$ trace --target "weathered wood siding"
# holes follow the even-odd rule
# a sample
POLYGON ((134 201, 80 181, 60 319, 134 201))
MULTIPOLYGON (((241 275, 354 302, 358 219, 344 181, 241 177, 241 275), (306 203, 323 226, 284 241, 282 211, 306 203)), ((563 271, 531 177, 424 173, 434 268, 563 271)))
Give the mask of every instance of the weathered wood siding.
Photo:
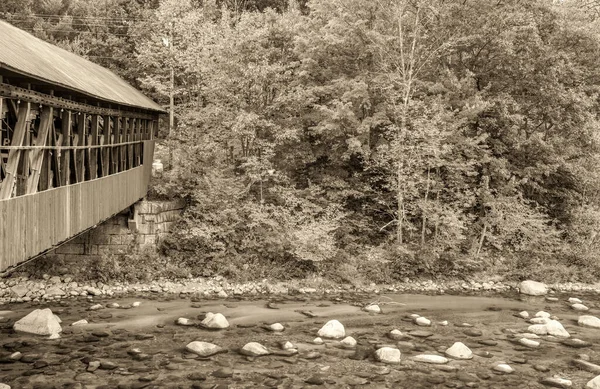
POLYGON ((122 211, 142 198, 146 195, 151 172, 151 165, 153 161, 154 140, 144 141, 143 165, 123 172, 97 179, 4 200, 0 200, 0 271, 46 251, 122 211))

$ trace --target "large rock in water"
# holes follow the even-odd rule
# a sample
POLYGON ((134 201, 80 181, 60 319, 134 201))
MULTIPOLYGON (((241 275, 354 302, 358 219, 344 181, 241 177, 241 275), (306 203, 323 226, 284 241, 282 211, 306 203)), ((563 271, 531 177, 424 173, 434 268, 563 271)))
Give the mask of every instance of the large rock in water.
POLYGON ((554 335, 552 336, 568 338, 570 337, 570 335, 566 330, 561 323, 556 320, 550 320, 546 325, 547 330, 549 335, 554 335))
POLYGON ((548 288, 546 284, 530 280, 525 280, 527 281, 522 281, 519 285, 519 289, 520 293, 533 296, 540 296, 548 294, 548 288))
POLYGON ((204 327, 212 329, 224 329, 229 327, 229 324, 225 316, 220 313, 214 314, 209 311, 206 316, 202 323, 204 327))
POLYGON ((51 335, 61 333, 62 329, 60 324, 56 317, 49 308, 44 309, 37 309, 33 311, 26 316, 14 323, 13 329, 16 331, 40 335, 51 335))
POLYGON ((345 329, 343 325, 337 320, 331 320, 325 324, 318 332, 318 337, 333 338, 341 338, 345 337, 345 329))
POLYGON ((600 389, 600 375, 594 378, 587 383, 586 386, 587 389, 600 389))
POLYGON ((460 342, 455 342, 452 346, 445 351, 446 355, 456 359, 473 359, 473 353, 467 346, 460 342))
POLYGON ((588 315, 583 315, 578 318, 578 324, 581 326, 587 327, 596 328, 600 329, 600 319, 594 316, 588 315))

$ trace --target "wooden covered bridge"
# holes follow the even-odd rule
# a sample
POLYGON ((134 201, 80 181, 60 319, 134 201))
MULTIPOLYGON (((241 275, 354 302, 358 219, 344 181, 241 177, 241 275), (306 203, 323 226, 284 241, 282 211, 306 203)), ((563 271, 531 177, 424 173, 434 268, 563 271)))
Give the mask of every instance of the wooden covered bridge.
POLYGON ((146 195, 150 175, 159 115, 165 112, 162 108, 109 70, 43 41, 7 23, 0 21, 0 271, 43 253, 89 229, 125 209, 146 195))

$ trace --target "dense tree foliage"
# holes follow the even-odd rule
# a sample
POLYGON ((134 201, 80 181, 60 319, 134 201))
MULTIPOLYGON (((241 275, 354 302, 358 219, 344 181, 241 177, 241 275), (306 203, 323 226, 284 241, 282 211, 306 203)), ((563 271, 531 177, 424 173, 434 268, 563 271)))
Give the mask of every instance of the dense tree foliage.
POLYGON ((177 125, 165 140, 173 152, 166 174, 153 190, 157 196, 188 198, 190 206, 177 230, 163 242, 163 255, 199 273, 223 272, 251 277, 270 276, 285 277, 337 268, 335 275, 349 279, 360 273, 375 280, 418 275, 460 275, 489 268, 517 276, 534 275, 565 279, 599 276, 600 267, 594 263, 600 249, 597 233, 600 222, 599 94, 600 71, 596 65, 600 47, 594 3, 537 1, 439 0, 311 0, 307 2, 184 0, 138 1, 106 0, 102 6, 87 0, 49 0, 37 2, 5 1, 0 6, 0 15, 11 22, 118 72, 166 104, 170 93, 175 94, 177 125))

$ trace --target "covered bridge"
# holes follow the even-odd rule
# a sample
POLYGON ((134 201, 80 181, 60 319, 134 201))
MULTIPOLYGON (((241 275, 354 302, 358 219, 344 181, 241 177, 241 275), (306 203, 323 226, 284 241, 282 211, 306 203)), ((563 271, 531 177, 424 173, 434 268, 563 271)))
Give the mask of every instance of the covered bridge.
POLYGON ((109 70, 71 53, 43 41, 5 22, 0 21, 0 271, 45 252, 118 213, 145 196, 150 176, 159 114, 165 113, 161 107, 109 70))

